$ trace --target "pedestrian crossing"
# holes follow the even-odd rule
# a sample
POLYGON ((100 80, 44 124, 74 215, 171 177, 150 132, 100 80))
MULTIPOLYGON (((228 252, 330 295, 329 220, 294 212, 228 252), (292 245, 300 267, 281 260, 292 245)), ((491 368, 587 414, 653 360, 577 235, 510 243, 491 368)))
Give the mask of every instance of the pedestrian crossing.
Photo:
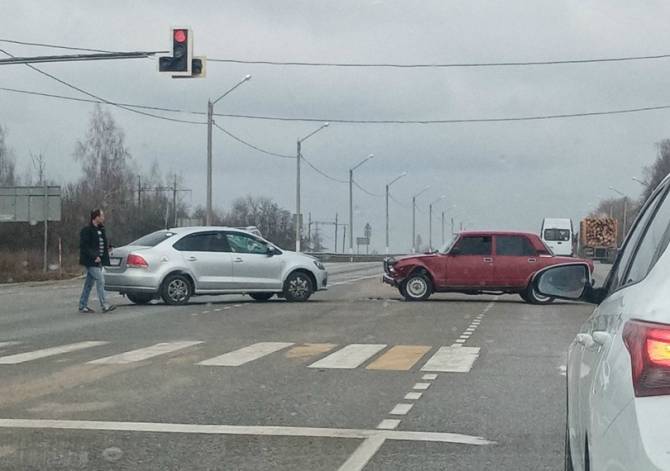
POLYGON ((92 357, 83 362, 92 365, 124 365, 155 360, 167 355, 184 353, 197 346, 202 347, 194 353, 198 356, 191 365, 201 368, 234 368, 266 361, 275 368, 277 359, 291 366, 301 365, 311 369, 326 370, 410 371, 468 373, 479 357, 479 347, 466 347, 459 344, 448 346, 368 344, 303 343, 289 342, 258 342, 211 356, 211 349, 205 341, 191 340, 179 340, 164 342, 103 356, 96 352, 96 347, 106 346, 107 350, 115 350, 113 342, 97 340, 86 340, 78 342, 31 350, 20 342, 2 342, 4 347, 0 359, 0 367, 43 361, 53 357, 61 358, 73 352, 84 352, 92 357), (11 354, 12 349, 29 350, 11 354))

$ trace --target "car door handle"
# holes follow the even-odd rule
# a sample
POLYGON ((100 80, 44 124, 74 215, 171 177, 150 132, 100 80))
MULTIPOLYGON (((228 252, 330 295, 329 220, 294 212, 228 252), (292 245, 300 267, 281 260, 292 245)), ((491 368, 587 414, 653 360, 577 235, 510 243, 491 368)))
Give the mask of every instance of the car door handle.
POLYGON ((487 263, 493 262, 493 259, 489 257, 487 257, 483 258, 484 263, 485 262, 489 262, 487 263))
POLYGON ((242 263, 243 261, 244 260, 240 257, 238 257, 234 259, 234 262, 237 263, 242 263))
POLYGON ((535 263, 537 260, 534 258, 529 258, 528 261, 530 263, 535 263))
POLYGON ((186 260, 191 261, 197 261, 197 258, 194 256, 190 256, 186 258, 188 259, 186 260))

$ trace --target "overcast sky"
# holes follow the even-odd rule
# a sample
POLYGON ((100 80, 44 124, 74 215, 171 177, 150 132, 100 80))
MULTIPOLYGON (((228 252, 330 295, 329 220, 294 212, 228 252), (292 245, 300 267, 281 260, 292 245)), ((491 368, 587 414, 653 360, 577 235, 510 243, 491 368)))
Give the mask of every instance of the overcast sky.
MULTIPOLYGON (((304 1, 62 1, 0 0, 1 38, 113 50, 168 50, 170 25, 188 25, 193 29, 195 54, 216 58, 292 61, 431 63, 556 60, 670 53, 670 3, 664 1, 601 0, 461 1, 308 0, 304 1)), ((409 175, 392 186, 392 193, 405 207, 391 203, 391 249, 404 252, 411 245, 411 195, 429 184, 432 188, 418 199, 417 232, 428 240, 428 203, 444 193, 448 198, 434 206, 433 241, 440 242, 440 212, 468 227, 538 231, 543 217, 571 217, 575 222, 595 207, 599 197, 617 196, 607 188, 613 186, 636 198, 642 188, 631 180, 656 158, 656 142, 670 136, 670 110, 621 115, 528 122, 414 125, 365 125, 333 124, 303 144, 303 155, 335 178, 347 179, 348 169, 372 152, 376 157, 356 171, 356 179, 371 192, 383 194, 384 184, 406 170, 409 175)), ((135 60, 40 65, 44 70, 109 100, 206 112, 207 99, 219 96, 248 73, 254 78, 217 104, 216 112, 333 119, 443 119, 508 117, 596 111, 670 104, 670 59, 611 63, 497 68, 406 69, 288 67, 209 63, 205 80, 174 80, 158 73, 155 60, 135 60)), ((0 120, 23 173, 29 166, 29 151, 45 153, 50 177, 64 183, 80 176, 72 156, 76 141, 84 136, 93 105, 0 91, 0 120)), ((126 134, 127 144, 135 161, 146 171, 158 159, 164 172, 179 172, 193 192, 187 203, 205 205, 206 127, 158 120, 111 108, 113 115, 126 134)), ((295 210, 295 161, 262 155, 214 129, 214 206, 226 208, 235 197, 247 194, 270 196, 286 209, 295 210)), ((219 118, 218 124, 256 145, 278 153, 294 154, 296 139, 310 133, 320 124, 219 118)), ((348 185, 330 181, 303 166, 303 209, 318 220, 348 219, 348 185)), ((73 96, 78 93, 23 66, 2 66, 0 86, 73 96)), ((373 225, 373 248, 384 251, 384 200, 355 190, 355 236, 361 236, 365 221, 373 225)), ((14 56, 62 53, 55 50, 1 43, 14 56)), ((324 240, 332 248, 330 229, 324 240)))

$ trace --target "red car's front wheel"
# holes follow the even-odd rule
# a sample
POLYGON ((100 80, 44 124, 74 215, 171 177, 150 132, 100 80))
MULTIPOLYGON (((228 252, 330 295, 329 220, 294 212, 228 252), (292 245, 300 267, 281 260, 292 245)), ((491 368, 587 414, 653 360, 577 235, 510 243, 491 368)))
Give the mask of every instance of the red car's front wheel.
POLYGON ((427 299, 432 293, 432 289, 433 289, 431 280, 425 275, 421 273, 417 273, 409 276, 403 283, 401 288, 401 292, 407 301, 421 301, 427 299))

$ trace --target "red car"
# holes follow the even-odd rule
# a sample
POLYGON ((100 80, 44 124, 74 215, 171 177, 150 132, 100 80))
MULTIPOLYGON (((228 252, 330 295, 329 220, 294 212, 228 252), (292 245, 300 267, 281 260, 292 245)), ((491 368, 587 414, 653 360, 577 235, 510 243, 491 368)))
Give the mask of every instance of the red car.
POLYGON ((581 261, 588 264, 593 273, 593 261, 555 256, 536 234, 519 232, 478 232, 460 232, 444 253, 432 253, 385 260, 383 281, 399 289, 402 296, 409 301, 426 300, 433 292, 459 292, 469 294, 492 294, 517 293, 527 302, 535 304, 547 304, 553 302, 553 298, 543 296, 535 291, 531 283, 532 276, 536 271, 551 265, 581 261))

